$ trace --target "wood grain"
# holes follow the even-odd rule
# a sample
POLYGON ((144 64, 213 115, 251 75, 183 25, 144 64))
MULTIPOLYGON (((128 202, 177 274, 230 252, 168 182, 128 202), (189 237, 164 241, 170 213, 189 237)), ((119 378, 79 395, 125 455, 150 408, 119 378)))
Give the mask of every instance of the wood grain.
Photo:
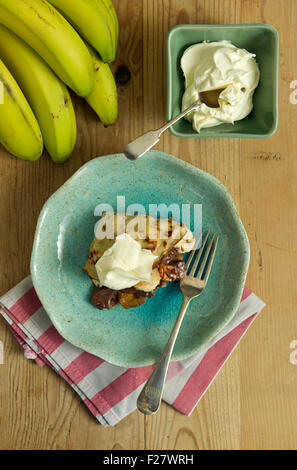
POLYGON ((265 300, 267 307, 252 326, 190 417, 185 417, 164 403, 156 416, 145 417, 135 412, 113 428, 103 429, 92 417, 74 393, 54 372, 24 359, 21 351, 4 322, 0 321, 0 339, 4 344, 5 362, 0 368, 0 449, 297 449, 296 425, 297 419, 296 397, 297 381, 297 366, 290 363, 290 341, 297 339, 296 308, 297 301, 296 280, 297 253, 296 247, 297 219, 296 215, 297 199, 296 189, 297 157, 296 126, 297 106, 290 103, 290 82, 297 79, 296 45, 297 34, 291 23, 297 14, 296 0, 156 0, 115 0, 121 30, 118 56, 113 66, 114 71, 120 65, 128 65, 132 75, 130 83, 119 87, 120 114, 117 124, 105 130, 90 109, 80 99, 75 98, 79 130, 79 137, 73 157, 63 166, 54 165, 46 154, 35 164, 22 162, 0 149, 0 295, 12 287, 29 273, 29 262, 36 222, 40 209, 49 196, 85 162, 98 155, 121 152, 126 143, 147 129, 161 125, 165 118, 166 94, 165 39, 170 28, 180 23, 269 23, 276 27, 280 36, 279 128, 274 137, 262 140, 215 139, 178 139, 167 133, 159 144, 159 148, 213 174, 225 184, 235 201, 247 230, 251 246, 251 260, 247 283, 252 290, 265 300))

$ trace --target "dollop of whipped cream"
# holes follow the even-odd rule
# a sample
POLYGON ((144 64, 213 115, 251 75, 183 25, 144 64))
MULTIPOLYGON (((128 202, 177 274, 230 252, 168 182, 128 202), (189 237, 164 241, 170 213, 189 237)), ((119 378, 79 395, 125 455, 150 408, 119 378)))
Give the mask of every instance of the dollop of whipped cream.
POLYGON ((243 49, 238 48, 228 41, 221 41, 217 42, 203 42, 189 47, 184 53, 181 59, 181 65, 185 78, 186 89, 182 101, 183 111, 196 101, 200 102, 199 92, 222 89, 218 100, 219 108, 212 108, 203 103, 198 110, 188 114, 186 118, 192 122, 193 129, 198 132, 203 128, 216 126, 223 123, 233 123, 244 118, 252 111, 253 105, 252 99, 254 91, 259 82, 260 74, 258 66, 255 60, 255 55, 243 49))
POLYGON ((153 263, 156 258, 150 251, 142 248, 140 243, 132 238, 129 234, 124 233, 117 236, 112 247, 105 251, 101 258, 97 262, 95 266, 100 284, 111 289, 119 290, 135 286, 139 282, 150 282, 153 263))

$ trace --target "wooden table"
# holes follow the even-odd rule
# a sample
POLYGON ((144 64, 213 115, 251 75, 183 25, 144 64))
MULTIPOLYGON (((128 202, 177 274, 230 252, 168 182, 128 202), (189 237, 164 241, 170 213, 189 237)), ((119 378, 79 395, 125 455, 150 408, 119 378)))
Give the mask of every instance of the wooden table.
POLYGON ((145 417, 136 411, 116 426, 104 429, 95 421, 76 395, 55 373, 46 367, 40 369, 31 361, 26 360, 4 321, 0 320, 0 339, 4 345, 4 364, 0 366, 0 449, 285 449, 297 449, 297 366, 290 362, 290 343, 297 338, 296 306, 297 296, 296 288, 297 178, 297 148, 296 133, 297 105, 290 103, 290 83, 297 78, 297 63, 296 56, 297 34, 292 22, 297 16, 297 0, 167 0, 116 0, 121 28, 119 50, 114 69, 123 64, 129 67, 133 78, 128 84, 119 87, 120 114, 116 125, 105 129, 83 102, 76 98, 79 133, 77 147, 71 159, 62 166, 54 165, 46 154, 36 163, 27 163, 12 157, 1 148, 0 169, 0 272, 1 278, 0 295, 29 274, 29 263, 35 226, 40 209, 49 196, 83 164, 93 157, 122 151, 124 144, 148 129, 159 126, 164 122, 166 97, 165 42, 168 30, 178 23, 267 23, 275 26, 280 34, 279 128, 274 137, 262 140, 214 139, 177 139, 168 132, 157 147, 215 175, 225 184, 234 199, 248 233, 251 247, 251 259, 247 285, 268 304, 249 330, 189 419, 163 403, 157 416, 145 417))

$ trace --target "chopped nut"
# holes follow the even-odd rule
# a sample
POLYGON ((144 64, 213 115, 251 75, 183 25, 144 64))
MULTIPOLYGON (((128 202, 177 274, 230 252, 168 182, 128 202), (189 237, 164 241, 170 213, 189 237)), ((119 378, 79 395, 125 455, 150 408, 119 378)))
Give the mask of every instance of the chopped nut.
POLYGON ((165 281, 173 282, 181 279, 185 276, 186 272, 186 266, 184 262, 185 261, 178 261, 173 263, 165 265, 163 264, 160 265, 159 268, 160 275, 162 280, 165 281))

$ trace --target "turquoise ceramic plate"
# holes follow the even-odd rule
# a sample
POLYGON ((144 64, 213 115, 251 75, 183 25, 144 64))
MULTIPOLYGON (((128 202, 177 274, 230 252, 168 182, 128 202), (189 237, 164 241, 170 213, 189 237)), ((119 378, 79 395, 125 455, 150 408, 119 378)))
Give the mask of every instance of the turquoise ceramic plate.
POLYGON ((126 204, 141 203, 147 208, 150 203, 202 204, 203 218, 203 228, 216 232, 221 237, 212 271, 206 290, 200 297, 192 301, 185 318, 173 354, 173 360, 180 360, 190 356, 215 335, 233 316, 239 304, 249 263, 249 246, 246 234, 230 197, 223 185, 210 175, 176 158, 160 152, 153 151, 135 162, 128 161, 122 154, 97 158, 87 163, 68 180, 44 205, 39 218, 34 243, 31 262, 31 270, 34 287, 54 325, 63 337, 73 344, 114 364, 126 367, 135 367, 153 364, 159 356, 170 334, 182 300, 177 283, 158 290, 154 297, 138 308, 126 310, 120 306, 100 311, 90 304, 91 282, 82 268, 86 260, 90 243, 93 238, 95 221, 94 208, 100 203, 110 203, 115 209, 117 195, 125 196, 126 204))

